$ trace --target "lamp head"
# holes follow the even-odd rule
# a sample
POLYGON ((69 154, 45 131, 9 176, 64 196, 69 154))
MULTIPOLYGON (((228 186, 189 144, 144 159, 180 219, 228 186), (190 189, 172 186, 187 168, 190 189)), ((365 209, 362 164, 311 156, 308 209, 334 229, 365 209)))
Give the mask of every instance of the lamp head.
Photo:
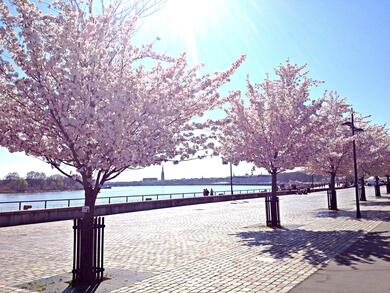
POLYGON ((341 124, 344 126, 347 126, 352 127, 352 122, 348 121, 341 124))
POLYGON ((354 130, 356 132, 363 132, 364 130, 364 129, 357 127, 355 127, 354 130))

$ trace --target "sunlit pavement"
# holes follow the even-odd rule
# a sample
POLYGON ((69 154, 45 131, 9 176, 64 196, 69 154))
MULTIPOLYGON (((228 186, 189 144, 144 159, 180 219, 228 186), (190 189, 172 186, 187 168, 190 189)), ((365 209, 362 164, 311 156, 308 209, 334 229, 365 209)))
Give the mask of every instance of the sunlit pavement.
MULTIPOLYGON (((127 271, 129 275, 143 276, 136 281, 129 276, 129 283, 111 292, 287 292, 332 260, 337 262, 337 255, 389 218, 390 200, 383 187, 382 198, 375 198, 373 188, 367 188, 367 202, 361 205, 362 219, 356 220, 354 189, 338 190, 338 211, 327 211, 326 192, 321 192, 304 195, 288 195, 280 198, 282 229, 271 230, 265 226, 265 214, 264 199, 255 199, 197 205, 124 214, 106 217, 105 254, 105 268, 127 271)), ((0 228, 0 292, 31 292, 20 288, 20 284, 70 272, 72 268, 72 221, 59 222, 0 228)), ((351 265, 362 262, 369 257, 359 250, 348 254, 349 259, 339 258, 351 265)), ((375 239, 376 245, 388 245, 388 235, 378 234, 375 239)))

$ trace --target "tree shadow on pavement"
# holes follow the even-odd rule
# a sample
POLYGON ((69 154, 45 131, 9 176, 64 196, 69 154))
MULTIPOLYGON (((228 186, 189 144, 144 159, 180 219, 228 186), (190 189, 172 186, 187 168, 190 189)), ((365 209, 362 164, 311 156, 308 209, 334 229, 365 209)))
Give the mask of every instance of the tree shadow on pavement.
MULTIPOLYGON (((369 193, 367 194, 366 192, 366 197, 367 201, 366 202, 364 201, 360 201, 360 203, 372 202, 369 200, 378 200, 376 199, 390 200, 390 196, 388 194, 384 194, 382 193, 380 197, 376 197, 374 193, 369 193)), ((378 203, 380 202, 375 202, 378 203)))
POLYGON ((368 263, 366 264, 374 263, 376 259, 380 259, 389 263, 390 259, 390 235, 389 231, 376 231, 374 232, 368 232, 365 236, 361 238, 343 252, 335 257, 335 261, 339 264, 342 264, 348 266, 352 266, 359 263, 368 263))
POLYGON ((362 202, 361 200, 360 205, 363 206, 390 206, 390 200, 388 201, 368 201, 362 202))
POLYGON ((99 284, 102 282, 93 282, 90 284, 71 284, 62 292, 65 293, 92 293, 96 291, 99 286, 99 284))
MULTIPOLYGON (((321 210, 313 211, 312 215, 319 218, 349 218, 356 219, 356 211, 354 210, 330 210, 325 209, 321 210)), ((363 219, 367 219, 377 221, 390 221, 390 215, 388 211, 372 210, 361 210, 361 218, 363 219)), ((374 206, 374 204, 370 205, 363 205, 366 206, 374 206)), ((378 201, 377 206, 381 205, 378 201)))
POLYGON ((324 266, 328 260, 333 259, 338 263, 343 265, 350 266, 357 263, 372 263, 376 257, 390 262, 390 235, 386 235, 387 232, 374 232, 366 233, 362 231, 351 231, 347 230, 335 231, 313 231, 301 229, 276 229, 278 230, 254 231, 250 231, 240 232, 235 235, 240 238, 243 244, 249 246, 262 246, 262 253, 271 255, 274 259, 281 260, 288 258, 293 258, 303 256, 304 260, 315 266, 324 266), (359 245, 356 249, 349 251, 348 247, 358 240, 359 245), (345 252, 339 256, 336 256, 343 251, 345 252))

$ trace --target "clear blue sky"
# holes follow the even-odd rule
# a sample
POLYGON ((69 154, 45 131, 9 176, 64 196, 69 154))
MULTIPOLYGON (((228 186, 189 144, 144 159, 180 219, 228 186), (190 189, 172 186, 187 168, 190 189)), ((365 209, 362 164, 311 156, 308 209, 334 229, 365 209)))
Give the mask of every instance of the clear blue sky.
MULTIPOLYGON (((188 53, 191 63, 205 63, 205 72, 212 72, 225 69, 238 55, 247 54, 247 59, 225 90, 237 88, 244 91, 246 75, 249 74, 252 81, 260 82, 266 72, 272 72, 273 68, 288 58, 292 62, 300 64, 307 63, 311 77, 326 81, 313 95, 318 97, 326 89, 336 90, 350 102, 358 112, 372 115, 373 122, 390 124, 389 106, 390 96, 390 1, 348 0, 339 1, 291 0, 275 0, 271 1, 251 0, 168 0, 166 5, 157 13, 144 19, 137 36, 137 42, 153 41, 157 36, 161 38, 156 48, 169 54, 188 53)), ((221 165, 218 159, 173 165, 165 165, 166 178, 228 176, 228 167, 221 165)), ((17 171, 23 176, 27 170, 41 170, 48 173, 56 173, 49 167, 35 159, 27 159, 23 154, 10 154, 4 149, 0 149, 0 178, 12 171, 17 171)), ((118 180, 137 180, 143 177, 159 177, 160 167, 151 167, 141 171, 130 171, 121 176, 118 180)), ((244 165, 235 168, 235 174, 249 173, 250 166, 244 165)))

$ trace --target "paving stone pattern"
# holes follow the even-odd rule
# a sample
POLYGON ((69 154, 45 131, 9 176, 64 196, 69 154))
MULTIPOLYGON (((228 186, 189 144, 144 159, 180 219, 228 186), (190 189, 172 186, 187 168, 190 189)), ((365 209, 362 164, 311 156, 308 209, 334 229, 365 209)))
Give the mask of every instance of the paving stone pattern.
MULTIPOLYGON (((265 226, 265 214, 264 199, 255 199, 197 205, 116 215, 106 216, 105 253, 105 267, 143 273, 149 273, 149 277, 111 292, 287 292, 327 263, 331 259, 386 219, 386 214, 390 209, 390 205, 382 204, 390 201, 389 197, 375 198, 373 188, 367 188, 369 204, 362 206, 363 219, 359 220, 355 219, 354 189, 338 190, 338 211, 327 211, 326 206, 326 192, 320 192, 307 195, 288 195, 280 198, 282 229, 273 230, 265 226)), ((16 287, 17 285, 71 271, 73 236, 71 220, 58 222, 0 228, 0 292, 31 292, 16 287)))

